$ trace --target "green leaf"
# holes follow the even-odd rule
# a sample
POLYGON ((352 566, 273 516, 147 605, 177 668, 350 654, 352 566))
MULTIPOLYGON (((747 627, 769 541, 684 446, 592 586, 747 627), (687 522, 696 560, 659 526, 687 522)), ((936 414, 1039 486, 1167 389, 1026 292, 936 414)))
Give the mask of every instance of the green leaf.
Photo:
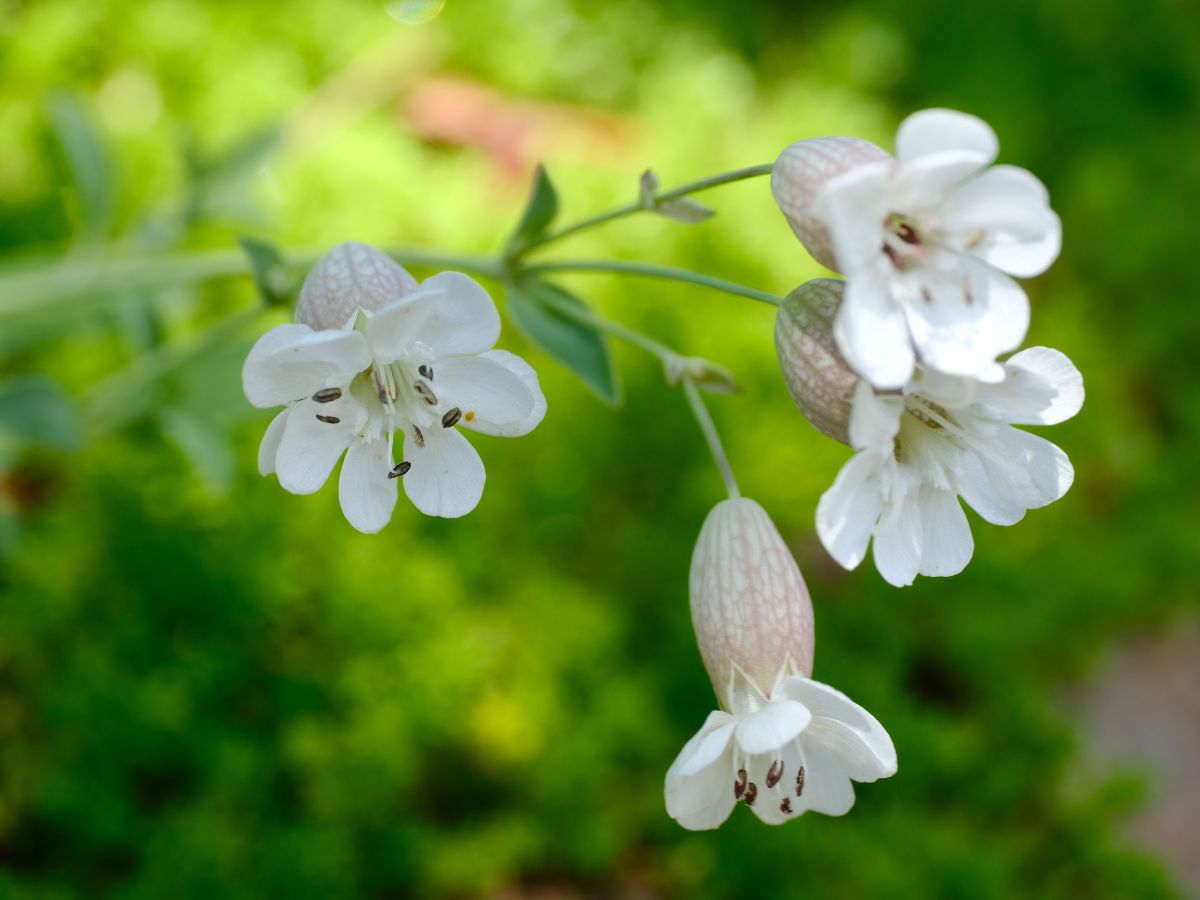
POLYGON ((59 150, 69 175, 78 207, 79 227, 82 238, 95 240, 108 236, 113 218, 116 192, 113 169, 103 138, 87 111, 75 96, 66 92, 57 92, 49 99, 47 112, 59 150))
POLYGON ((620 389, 607 341, 599 331, 562 310, 577 310, 586 316, 587 308, 578 298, 555 285, 535 279, 526 279, 516 283, 507 283, 506 290, 509 313, 515 325, 538 346, 575 373, 606 402, 615 405, 620 401, 620 389))
POLYGON ((67 449, 78 444, 78 431, 75 413, 66 395, 55 382, 42 376, 18 376, 0 383, 0 432, 21 442, 67 449))
POLYGON ((282 255, 275 245, 262 240, 240 235, 237 240, 250 261, 254 280, 264 304, 268 306, 281 305, 290 305, 292 298, 292 283, 287 265, 282 255))
POLYGON ((508 256, 520 252, 528 243, 544 234, 558 213, 558 200, 557 193, 544 167, 539 164, 535 172, 533 189, 523 215, 508 243, 508 256))
POLYGON ((164 434, 175 444, 210 491, 217 495, 225 495, 231 488, 236 470, 236 458, 232 450, 229 435, 209 420, 178 410, 167 410, 159 414, 158 420, 164 434))

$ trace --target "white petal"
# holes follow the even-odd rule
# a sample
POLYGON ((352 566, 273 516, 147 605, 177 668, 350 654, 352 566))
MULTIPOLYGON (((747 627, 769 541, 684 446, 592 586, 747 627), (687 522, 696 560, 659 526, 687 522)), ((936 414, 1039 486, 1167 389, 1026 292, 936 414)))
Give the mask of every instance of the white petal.
POLYGON ((866 710, 843 693, 827 685, 807 678, 794 677, 786 680, 782 686, 785 695, 805 704, 813 715, 813 722, 806 731, 803 738, 806 748, 817 742, 835 751, 848 774, 856 780, 866 782, 893 775, 897 769, 896 751, 892 740, 880 722, 866 710))
POLYGON ((922 484, 919 495, 920 517, 924 531, 921 546, 919 573, 928 576, 949 576, 962 572, 973 554, 973 539, 967 519, 955 493, 950 490, 937 488, 928 484, 922 484))
POLYGON ((1054 444, 1038 436, 1007 426, 998 426, 988 433, 979 446, 964 454, 956 480, 956 488, 963 499, 985 519, 995 524, 1008 525, 1020 520, 1027 509, 1043 507, 1064 495, 1073 481, 1074 473, 1066 454, 1054 444))
MULTIPOLYGON (((380 363, 387 364, 407 356, 416 348, 425 323, 433 316, 435 308, 444 298, 444 294, 437 290, 420 288, 401 299, 387 305, 367 318, 365 332, 373 358, 380 363)), ((432 356, 431 347, 424 348, 426 355, 432 356)))
POLYGON ((885 449, 890 453, 900 425, 900 419, 904 411, 904 397, 898 394, 886 395, 878 394, 868 381, 860 381, 855 387, 848 429, 848 434, 851 444, 856 450, 875 449, 885 449))
POLYGON ((293 494, 309 494, 319 490, 328 478, 339 457, 347 448, 354 435, 355 423, 344 418, 336 424, 317 421, 316 414, 324 408, 310 400, 292 406, 276 456, 276 470, 281 486, 293 494))
POLYGON ((417 339, 431 348, 436 358, 464 354, 478 354, 494 347, 500 332, 500 319, 495 304, 484 288, 465 274, 454 272, 444 272, 425 280, 419 291, 439 292, 440 298, 430 314, 418 327, 417 339))
POLYGON ((540 424, 547 411, 547 402, 541 389, 536 371, 523 359, 507 351, 499 350, 490 350, 479 356, 498 362, 523 381, 533 398, 533 407, 527 416, 522 420, 507 424, 500 424, 482 421, 478 416, 474 421, 462 423, 467 427, 482 433, 510 437, 520 436, 530 432, 540 424))
POLYGON ((888 183, 894 163, 890 160, 861 164, 829 180, 813 200, 813 211, 817 219, 824 223, 829 232, 838 269, 849 276, 875 263, 882 255, 884 221, 888 212, 888 183))
POLYGON ((271 407, 302 399, 323 388, 346 386, 358 372, 365 370, 370 364, 370 355, 362 335, 355 332, 338 330, 315 331, 302 324, 285 324, 272 329, 259 338, 251 350, 243 367, 243 387, 248 400, 257 407, 271 407))
POLYGON ((991 417, 1013 424, 1057 424, 1074 416, 1081 408, 1084 398, 1084 388, 1081 373, 1064 354, 1051 348, 1032 347, 1015 354, 1004 363, 1005 378, 1001 383, 981 386, 977 394, 978 407, 991 417))
POLYGON ((886 389, 902 387, 912 376, 915 359, 903 308, 894 300, 886 260, 850 277, 843 302, 834 320, 834 334, 838 347, 852 369, 878 387, 886 389))
POLYGON ((423 447, 418 444, 410 430, 404 441, 405 459, 411 463, 411 468, 403 478, 406 494, 421 512, 430 515, 451 518, 464 516, 476 507, 482 495, 486 475, 482 461, 473 447, 456 428, 444 429, 436 426, 423 431, 423 447))
POLYGON ((964 242, 981 241, 972 252, 999 269, 1020 277, 1030 277, 1045 271, 1057 256, 1061 246, 1061 224, 1057 215, 1050 209, 1047 191, 1040 181, 1026 170, 1011 166, 996 166, 961 185, 942 208, 941 225, 964 242))
POLYGON ((864 558, 869 541, 882 509, 883 499, 878 475, 883 461, 878 453, 866 452, 856 455, 843 466, 833 484, 820 498, 816 516, 817 530, 822 543, 831 557, 846 569, 855 569, 864 558))
POLYGON ((807 708, 801 703, 785 699, 771 701, 755 713, 740 718, 736 725, 735 736, 739 747, 746 753, 752 755, 770 753, 778 750, 798 736, 809 724, 811 716, 807 708))
POLYGON ((991 368, 996 356, 1017 347, 1023 339, 1029 324, 1029 303, 1024 291, 1008 276, 985 265, 963 258, 963 270, 958 273, 922 273, 924 299, 908 304, 906 308, 908 325, 918 352, 926 365, 948 374, 972 376, 991 368))
POLYGON ((686 828, 693 830, 704 830, 718 827, 728 817, 736 802, 732 787, 732 762, 728 756, 730 726, 728 714, 719 711, 711 714, 700 731, 684 747, 668 771, 665 780, 665 800, 668 814, 686 828), (695 758, 697 747, 706 741, 713 732, 724 729, 726 738, 722 753, 713 758, 707 765, 686 776, 681 773, 684 765, 695 758))
POLYGON ((797 804, 805 809, 833 816, 845 815, 853 806, 855 801, 854 791, 847 771, 837 756, 823 745, 805 741, 804 749, 806 761, 806 768, 804 788, 797 804))
POLYGON ((892 187, 892 210, 921 220, 940 221, 945 203, 966 182, 986 164, 986 160, 977 152, 959 149, 946 149, 901 163, 896 172, 892 187))
POLYGON ((346 519, 358 532, 377 533, 389 522, 397 501, 398 491, 395 478, 387 477, 393 466, 386 437, 369 441, 355 440, 351 442, 341 469, 339 484, 339 500, 346 519))
POLYGON ((260 444, 258 459, 258 466, 260 474, 264 476, 274 473, 276 466, 275 459, 284 431, 290 409, 285 409, 274 417, 268 427, 260 444))
MULTIPOLYGON (((436 361, 434 365, 437 394, 443 404, 459 408, 462 413, 461 424, 486 433, 506 433, 506 429, 520 429, 533 415, 541 392, 533 393, 527 381, 504 361, 486 355, 453 357, 436 361)), ((517 357, 507 354, 512 361, 523 364, 517 357)), ((536 374, 533 385, 536 391, 536 374)))
POLYGON ((807 771, 807 761, 802 741, 798 739, 790 742, 778 751, 765 757, 758 757, 749 759, 748 780, 756 784, 757 792, 756 802, 750 808, 763 823, 770 825, 780 825, 795 818, 805 811, 803 801, 797 801, 795 790, 798 774, 803 767, 807 771), (775 788, 767 788, 769 768, 775 764, 782 765, 782 774, 775 788), (786 812, 783 802, 786 798, 786 812))
POLYGON ((680 776, 690 776, 696 774, 726 753, 734 734, 735 717, 723 711, 715 711, 709 715, 701 729, 684 748, 673 767, 680 776))
POLYGON ((909 116, 900 125, 896 140, 896 157, 905 162, 930 154, 948 150, 962 150, 971 151, 979 157, 981 167, 994 160, 998 152, 998 143, 995 133, 987 124, 977 117, 951 110, 934 108, 920 111, 909 116))
POLYGON ((906 586, 913 582, 918 572, 921 556, 921 545, 923 534, 920 509, 917 500, 916 474, 906 467, 897 467, 892 486, 892 497, 886 502, 879 522, 874 531, 874 557, 877 569, 886 581, 895 586, 906 586))

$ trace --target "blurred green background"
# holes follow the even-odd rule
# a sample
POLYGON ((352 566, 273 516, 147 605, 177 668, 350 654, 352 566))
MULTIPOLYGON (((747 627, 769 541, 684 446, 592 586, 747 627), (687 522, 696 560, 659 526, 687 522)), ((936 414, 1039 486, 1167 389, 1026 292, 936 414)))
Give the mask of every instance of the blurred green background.
MULTIPOLYGON (((1200 554, 1194 202, 1200 195, 1200 8, 1184 2, 767 2, 452 0, 426 24, 419 3, 0 0, 0 805, 0 896, 19 898, 554 898, 1175 897, 1184 889, 1151 848, 1134 848, 1121 825, 1153 792, 1137 768, 1094 768, 1068 696, 1122 640, 1194 617, 1200 554), (776 373, 770 307, 681 285, 582 274, 561 281, 613 317, 735 370, 745 393, 710 401, 746 494, 763 502, 790 542, 810 583, 819 626, 815 676, 848 692, 888 725, 902 760, 898 777, 862 788, 853 813, 767 829, 740 809, 718 833, 687 834, 663 812, 662 775, 714 703, 690 630, 685 579, 693 540, 722 488, 684 403, 649 356, 616 345, 625 405, 614 410, 507 325, 500 343, 537 365, 551 409, 542 427, 522 440, 474 438, 490 474, 482 506, 460 522, 424 519, 402 499, 389 529, 360 536, 341 519, 334 488, 295 498, 255 472, 255 447, 270 416, 243 401, 239 366, 252 340, 288 311, 262 311, 235 238, 246 233, 305 254, 345 239, 495 254, 520 214, 535 161, 547 161, 570 220, 634 198, 639 172, 652 165, 667 185, 773 159, 792 140, 823 134, 856 134, 887 146, 905 113, 934 104, 977 113, 998 130, 1002 158, 1040 175, 1065 223, 1065 252, 1050 273, 1030 284, 1033 342, 1060 347, 1084 370, 1089 398, 1080 417, 1051 431, 1079 473, 1067 498, 1005 530, 972 519, 978 549, 964 575, 892 590, 869 565, 847 574, 827 560, 812 530, 816 502, 849 452, 806 426, 776 373), (94 261, 124 261, 138 277, 97 282, 94 261), (215 278, 183 281, 173 275, 198 259, 215 278)), ((544 254, 642 259, 693 268, 780 293, 821 272, 793 239, 761 178, 702 195, 721 214, 696 227, 640 215, 544 254)))

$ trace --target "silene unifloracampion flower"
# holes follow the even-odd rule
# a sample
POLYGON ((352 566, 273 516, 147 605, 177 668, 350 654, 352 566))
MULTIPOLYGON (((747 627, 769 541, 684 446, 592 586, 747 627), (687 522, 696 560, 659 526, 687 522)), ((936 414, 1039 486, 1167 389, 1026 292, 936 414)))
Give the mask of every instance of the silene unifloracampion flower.
POLYGON ((668 813, 688 830, 714 829, 723 823, 738 802, 748 806, 764 823, 779 824, 810 810, 830 815, 845 815, 856 800, 851 781, 869 782, 894 774, 898 766, 893 742, 877 720, 841 692, 811 679, 814 642, 812 608, 807 590, 794 559, 764 510, 752 500, 738 497, 718 504, 706 519, 693 556, 690 578, 691 611, 699 647, 722 709, 710 713, 699 732, 687 743, 666 775, 665 796, 668 813))
POLYGON ((796 142, 784 150, 775 164, 771 181, 773 195, 799 238, 818 261, 846 276, 849 288, 833 329, 837 345, 852 368, 879 388, 900 388, 909 382, 918 361, 927 369, 997 382, 1004 375, 995 358, 1020 346, 1029 324, 1028 298, 1011 276, 1030 277, 1047 270, 1060 250, 1061 226, 1042 183, 1028 171, 1008 165, 991 166, 999 147, 992 128, 976 117, 942 108, 915 112, 900 125, 894 158, 869 142, 847 137, 825 137, 796 142))
POLYGON ((1059 351, 1043 347, 1027 348, 1005 360, 999 382, 947 375, 920 367, 902 391, 882 392, 854 374, 837 353, 831 334, 845 288, 843 282, 820 278, 797 289, 782 303, 776 325, 776 344, 785 379, 800 410, 816 427, 856 449, 818 505, 816 530, 834 560, 850 570, 860 564, 873 537, 875 564, 886 581, 899 586, 911 584, 917 574, 946 576, 960 573, 973 554, 973 540, 959 497, 988 522, 1009 526, 1022 519, 1027 510, 1045 506, 1064 495, 1073 481, 1073 469, 1065 453, 1053 442, 1011 426, 1057 424, 1078 413, 1084 398, 1082 378, 1076 367, 1059 351))
POLYGON ((444 272, 419 283, 387 255, 363 243, 344 243, 335 247, 308 272, 296 308, 297 323, 281 325, 264 334, 252 349, 243 368, 243 387, 250 402, 259 407, 286 406, 269 425, 258 454, 261 474, 276 473, 283 488, 298 495, 316 492, 326 481, 343 453, 338 496, 347 521, 361 532, 378 532, 390 519, 397 497, 397 481, 403 480, 407 496, 425 514, 457 518, 473 510, 481 498, 486 474, 481 459, 459 428, 505 437, 526 434, 540 422, 547 408, 534 370, 516 355, 494 348, 501 327, 494 302, 480 285, 462 273, 444 272), (401 433, 402 453, 396 459, 394 433, 401 433))

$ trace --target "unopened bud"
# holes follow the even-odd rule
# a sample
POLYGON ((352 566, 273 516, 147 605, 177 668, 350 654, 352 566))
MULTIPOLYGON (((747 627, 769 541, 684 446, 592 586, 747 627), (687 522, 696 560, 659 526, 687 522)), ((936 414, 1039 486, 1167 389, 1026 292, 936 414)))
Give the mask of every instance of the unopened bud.
POLYGON ((415 290, 419 284, 405 269, 381 251, 360 242, 345 242, 335 246, 312 267, 304 281, 296 307, 296 320, 317 330, 348 327, 359 310, 375 311, 415 290))
POLYGON ((794 143, 783 151, 774 164, 771 177, 772 193, 796 235, 811 255, 825 267, 839 272, 829 233, 824 223, 813 214, 813 203, 820 191, 829 180, 859 165, 889 159, 889 154, 870 142, 855 137, 816 137, 794 143))
POLYGON ((813 615, 809 594, 795 560, 765 510, 753 500, 738 497, 720 502, 707 516, 693 555, 690 577, 691 612, 699 648, 719 699, 729 709, 735 667, 753 679, 763 693, 769 694, 779 674, 811 676, 814 645, 813 615))
POLYGON ((821 432, 842 443, 849 444, 848 429, 853 395, 860 378, 846 363, 837 347, 833 332, 833 322, 843 297, 846 283, 833 279, 814 279, 792 291, 780 306, 775 325, 775 342, 780 365, 791 396, 806 419, 821 432))

